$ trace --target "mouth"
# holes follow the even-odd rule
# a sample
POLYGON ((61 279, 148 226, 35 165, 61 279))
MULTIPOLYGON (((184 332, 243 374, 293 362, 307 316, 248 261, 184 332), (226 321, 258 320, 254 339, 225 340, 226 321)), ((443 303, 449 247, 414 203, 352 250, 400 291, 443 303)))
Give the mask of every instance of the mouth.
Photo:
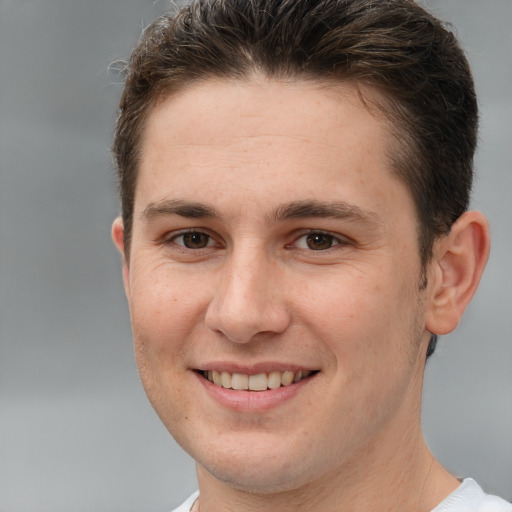
POLYGON ((242 391, 265 391, 290 386, 311 377, 319 371, 315 370, 305 370, 293 371, 289 370, 283 371, 274 371, 266 373, 260 373, 255 375, 251 375, 240 373, 231 373, 226 371, 208 370, 197 370, 197 373, 216 386, 221 388, 242 391))

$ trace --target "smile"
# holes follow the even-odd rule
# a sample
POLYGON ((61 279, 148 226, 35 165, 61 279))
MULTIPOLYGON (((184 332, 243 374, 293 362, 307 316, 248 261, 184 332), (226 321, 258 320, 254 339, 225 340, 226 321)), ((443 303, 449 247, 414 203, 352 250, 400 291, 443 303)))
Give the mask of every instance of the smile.
POLYGON ((297 383, 315 373, 309 370, 295 371, 275 371, 267 373, 262 373, 254 375, 250 375, 238 373, 232 373, 225 371, 208 370, 199 372, 203 377, 218 387, 226 389, 254 391, 262 391, 275 389, 288 386, 297 383))

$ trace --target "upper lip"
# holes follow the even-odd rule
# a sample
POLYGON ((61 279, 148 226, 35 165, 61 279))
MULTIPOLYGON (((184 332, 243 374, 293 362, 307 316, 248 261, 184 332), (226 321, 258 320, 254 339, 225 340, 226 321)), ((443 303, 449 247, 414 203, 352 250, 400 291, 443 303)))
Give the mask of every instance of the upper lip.
POLYGON ((194 370, 203 371, 215 371, 253 375, 262 374, 262 373, 291 371, 295 372, 302 371, 313 371, 318 370, 318 367, 306 365, 281 362, 260 362, 249 365, 230 362, 222 362, 210 362, 198 365, 194 370))

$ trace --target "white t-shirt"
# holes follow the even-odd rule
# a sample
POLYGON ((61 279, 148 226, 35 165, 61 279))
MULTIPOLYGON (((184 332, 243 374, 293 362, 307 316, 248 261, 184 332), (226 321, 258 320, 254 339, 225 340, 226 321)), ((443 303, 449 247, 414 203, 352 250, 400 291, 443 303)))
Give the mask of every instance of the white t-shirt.
MULTIPOLYGON (((430 512, 512 512, 512 504, 496 496, 486 494, 476 482, 471 477, 463 480, 460 486, 435 508, 430 512)), ((190 512, 191 508, 198 497, 200 493, 196 492, 187 499, 180 507, 176 508, 173 512, 190 512)))
POLYGON ((471 478, 467 478, 462 481, 461 485, 435 508, 430 512, 512 512, 512 504, 496 496, 484 493, 480 486, 471 478))

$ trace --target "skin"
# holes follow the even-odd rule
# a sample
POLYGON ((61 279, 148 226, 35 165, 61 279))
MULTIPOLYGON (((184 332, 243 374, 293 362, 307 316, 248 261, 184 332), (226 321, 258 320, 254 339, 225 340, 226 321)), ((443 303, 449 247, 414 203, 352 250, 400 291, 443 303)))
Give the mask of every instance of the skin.
POLYGON ((407 188, 393 175, 387 156, 392 144, 388 122, 372 114, 362 105, 355 85, 322 86, 306 82, 285 83, 256 78, 242 82, 206 81, 156 105, 146 125, 136 194, 130 254, 125 254, 122 220, 114 221, 113 238, 124 257, 124 282, 130 308, 138 367, 146 393, 166 427, 197 462, 201 512, 259 510, 428 511, 460 484, 434 460, 423 440, 420 419, 421 393, 429 332, 444 334, 454 328, 476 288, 488 255, 488 227, 481 213, 464 213, 450 233, 436 243, 433 260, 427 268, 428 285, 422 288, 417 225, 413 201, 407 188), (288 399, 260 411, 242 400, 238 408, 227 407, 212 396, 197 370, 220 367, 256 373, 271 365, 316 370, 288 399), (192 231, 199 244, 192 246, 182 230, 192 231))

